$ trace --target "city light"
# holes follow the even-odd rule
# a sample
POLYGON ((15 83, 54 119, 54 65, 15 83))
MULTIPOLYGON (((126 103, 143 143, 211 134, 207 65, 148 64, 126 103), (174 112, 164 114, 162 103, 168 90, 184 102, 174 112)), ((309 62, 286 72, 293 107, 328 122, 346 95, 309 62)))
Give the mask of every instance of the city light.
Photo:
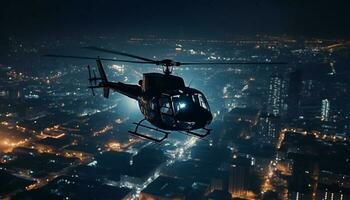
MULTIPOLYGON (((27 41, 11 34, 7 41, 11 51, 6 53, 0 67, 1 72, 0 103, 0 170, 4 184, 11 183, 11 190, 0 192, 0 196, 6 199, 14 199, 29 195, 51 195, 58 198, 69 199, 88 194, 93 198, 103 198, 105 194, 118 199, 198 199, 208 199, 220 195, 243 199, 327 199, 349 199, 347 191, 350 187, 350 178, 346 172, 349 161, 349 107, 346 100, 349 84, 345 74, 341 74, 348 61, 346 54, 349 43, 346 39, 328 39, 265 34, 253 36, 229 36, 225 39, 169 38, 154 36, 140 36, 126 39, 102 34, 96 38, 87 34, 80 38, 58 39, 54 41, 43 36, 39 41, 27 41), (108 100, 101 95, 104 85, 97 82, 93 97, 89 88, 87 65, 95 67, 95 60, 54 60, 41 58, 35 61, 40 53, 60 51, 64 54, 75 50, 72 46, 84 46, 91 43, 107 49, 125 52, 133 52, 151 59, 172 58, 184 62, 213 62, 208 65, 175 67, 172 76, 181 77, 187 87, 195 88, 206 94, 213 116, 213 122, 204 128, 212 130, 205 137, 201 129, 191 130, 184 124, 181 131, 174 131, 173 125, 177 118, 160 112, 160 99, 147 100, 149 94, 133 99, 125 96, 117 87, 110 91, 108 100), (129 133, 135 130, 134 124, 143 119, 142 113, 163 123, 159 130, 170 132, 167 139, 162 142, 155 142, 129 133), (253 61, 254 65, 229 64, 223 68, 213 63, 226 61, 240 63, 253 61), (260 65, 263 61, 272 62, 279 61, 289 63, 281 67, 274 65, 260 65), (100 192, 103 187, 109 192, 100 192)), ((125 83, 134 85, 127 89, 139 94, 145 91, 141 81, 144 73, 162 72, 162 65, 147 65, 154 62, 141 60, 140 63, 114 62, 103 60, 108 80, 116 84, 125 83)), ((178 102, 177 107, 170 105, 169 112, 192 109, 186 102, 178 102)), ((151 127, 147 134, 157 136, 156 123, 141 124, 151 127)), ((109 54, 91 52, 91 58, 98 56, 108 58, 109 54)), ((157 81, 157 87, 166 87, 165 83, 157 81)), ((122 55, 111 56, 115 59, 124 59, 122 55)), ((137 130, 143 132, 145 128, 140 126, 137 130)), ((131 56, 130 61, 138 59, 131 56)))

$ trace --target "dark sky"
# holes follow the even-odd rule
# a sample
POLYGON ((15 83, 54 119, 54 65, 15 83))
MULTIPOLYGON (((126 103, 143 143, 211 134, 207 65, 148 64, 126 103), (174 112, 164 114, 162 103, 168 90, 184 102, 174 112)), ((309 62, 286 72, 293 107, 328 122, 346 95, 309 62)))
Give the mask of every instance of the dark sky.
POLYGON ((152 34, 170 37, 223 37, 246 34, 251 35, 258 33, 287 34, 301 36, 344 37, 350 37, 350 20, 349 1, 333 0, 326 1, 308 0, 200 0, 179 0, 173 1, 161 0, 67 0, 2 0, 0 10, 1 36, 15 34, 39 37, 44 35, 93 34, 107 33, 125 35, 137 35, 152 34))

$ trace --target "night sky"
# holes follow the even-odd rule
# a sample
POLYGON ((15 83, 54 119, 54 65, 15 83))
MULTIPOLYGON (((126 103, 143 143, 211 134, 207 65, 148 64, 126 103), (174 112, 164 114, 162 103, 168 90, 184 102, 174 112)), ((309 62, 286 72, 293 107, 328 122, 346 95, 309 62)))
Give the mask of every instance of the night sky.
POLYGON ((61 35, 100 34, 141 35, 153 35, 179 38, 184 37, 211 37, 218 38, 229 37, 233 35, 276 34, 285 34, 299 36, 345 37, 350 36, 350 22, 349 1, 331 0, 327 1, 323 0, 319 1, 315 0, 304 1, 300 0, 211 0, 179 0, 175 1, 157 0, 78 0, 74 1, 68 0, 45 0, 2 0, 0 10, 1 36, 15 35, 39 37, 49 35, 57 36, 61 35))

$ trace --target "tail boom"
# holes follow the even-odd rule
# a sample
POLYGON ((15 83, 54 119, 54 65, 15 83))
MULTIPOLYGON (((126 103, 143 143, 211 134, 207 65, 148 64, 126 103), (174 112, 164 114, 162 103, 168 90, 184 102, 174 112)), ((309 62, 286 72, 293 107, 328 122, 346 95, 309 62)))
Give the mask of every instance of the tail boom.
POLYGON ((108 82, 101 85, 105 88, 112 89, 112 90, 127 96, 133 99, 137 99, 140 95, 141 96, 142 91, 141 87, 137 85, 127 84, 119 82, 108 82))
POLYGON ((109 97, 110 89, 111 89, 122 94, 134 99, 137 99, 141 94, 142 90, 140 86, 136 85, 129 84, 125 84, 120 82, 109 82, 108 80, 101 61, 100 59, 96 59, 97 67, 100 77, 98 78, 94 78, 100 80, 100 82, 97 87, 103 88, 103 95, 106 99, 107 98, 109 97))

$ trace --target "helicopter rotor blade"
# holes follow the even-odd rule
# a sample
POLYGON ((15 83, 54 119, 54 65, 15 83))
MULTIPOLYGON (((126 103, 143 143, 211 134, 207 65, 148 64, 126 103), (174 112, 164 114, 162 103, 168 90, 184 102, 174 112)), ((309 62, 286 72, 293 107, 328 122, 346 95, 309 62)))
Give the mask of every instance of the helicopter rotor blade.
POLYGON ((47 54, 42 56, 49 57, 66 58, 80 59, 91 60, 95 60, 99 59, 105 61, 114 61, 118 62, 135 63, 150 64, 154 64, 153 62, 147 61, 139 61, 125 60, 121 59, 105 58, 95 57, 77 56, 64 55, 52 54, 47 54))
POLYGON ((209 65, 213 64, 218 65, 251 65, 284 65, 289 63, 283 62, 181 62, 180 61, 179 66, 184 65, 209 65))
POLYGON ((135 55, 134 55, 127 53, 117 51, 113 50, 106 49, 92 46, 87 46, 89 47, 84 47, 82 48, 86 49, 102 52, 110 53, 112 54, 124 56, 137 59, 149 62, 155 63, 159 62, 158 61, 151 59, 135 55))

